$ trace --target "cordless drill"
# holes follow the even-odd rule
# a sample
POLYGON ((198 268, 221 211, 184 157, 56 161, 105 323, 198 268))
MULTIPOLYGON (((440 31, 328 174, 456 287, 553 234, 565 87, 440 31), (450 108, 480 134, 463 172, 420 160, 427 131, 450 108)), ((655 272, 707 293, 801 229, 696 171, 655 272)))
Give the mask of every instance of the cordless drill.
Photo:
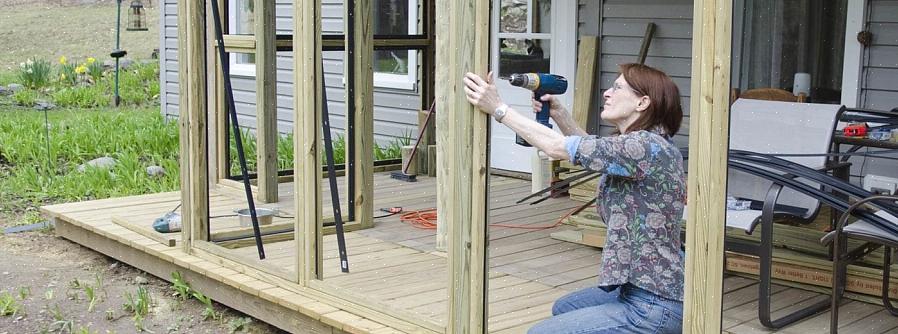
MULTIPOLYGON (((533 91, 533 96, 534 100, 542 102, 538 99, 543 95, 548 94, 556 95, 565 93, 568 85, 565 77, 559 75, 546 73, 525 73, 521 74, 511 74, 508 79, 511 85, 528 89, 533 91)), ((541 110, 536 115, 536 121, 541 124, 552 129, 550 122, 550 103, 543 101, 541 110)), ((516 143, 521 146, 532 147, 522 136, 516 135, 516 143)))

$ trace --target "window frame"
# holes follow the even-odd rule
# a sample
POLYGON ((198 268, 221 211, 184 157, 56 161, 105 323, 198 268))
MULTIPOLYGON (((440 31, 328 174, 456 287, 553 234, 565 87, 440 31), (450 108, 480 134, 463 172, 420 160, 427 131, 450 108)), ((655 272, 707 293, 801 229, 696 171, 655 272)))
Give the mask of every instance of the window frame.
MULTIPOLYGON (((417 76, 418 56, 416 50, 408 50, 407 74, 397 74, 373 71, 373 81, 375 87, 384 88, 389 88, 405 90, 415 90, 417 86, 417 76)), ((408 4, 408 31, 407 35, 414 35, 418 33, 417 24, 418 19, 417 0, 406 0, 408 4)))
MULTIPOLYGON (((237 53, 229 53, 229 64, 230 74, 233 76, 252 77, 256 77, 256 67, 255 63, 238 63, 237 59, 238 55, 237 53)), ((237 2, 240 0, 228 1, 228 34, 232 34, 236 35, 238 21, 237 20, 237 2)), ((256 1, 254 0, 242 0, 245 1, 256 1)))

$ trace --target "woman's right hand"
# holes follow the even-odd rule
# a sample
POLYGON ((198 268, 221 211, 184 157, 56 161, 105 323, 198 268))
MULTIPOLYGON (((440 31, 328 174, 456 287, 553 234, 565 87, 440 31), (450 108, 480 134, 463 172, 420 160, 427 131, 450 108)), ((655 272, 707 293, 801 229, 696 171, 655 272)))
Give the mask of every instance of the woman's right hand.
POLYGON ((556 121, 556 123, 560 122, 564 118, 570 117, 569 114, 562 103, 554 95, 546 94, 540 97, 540 101, 532 100, 533 112, 536 113, 540 112, 544 103, 549 103, 550 109, 550 117, 556 121))

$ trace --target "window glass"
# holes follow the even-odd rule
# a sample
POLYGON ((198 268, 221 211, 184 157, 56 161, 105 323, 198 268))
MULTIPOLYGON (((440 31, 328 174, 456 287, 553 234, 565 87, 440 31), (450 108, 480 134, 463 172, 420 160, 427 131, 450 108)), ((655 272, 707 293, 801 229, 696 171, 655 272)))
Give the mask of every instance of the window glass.
POLYGON ((500 39, 499 71, 499 75, 504 77, 514 73, 541 72, 549 72, 550 66, 550 53, 549 46, 551 44, 549 40, 536 39, 500 39))
POLYGON ((527 33, 527 0, 502 0, 500 10, 499 31, 503 33, 527 33))
MULTIPOLYGON (((374 31, 375 35, 407 35, 414 29, 410 29, 410 0, 375 0, 374 31)), ((408 74, 409 62, 409 52, 406 50, 379 50, 374 52, 375 61, 374 66, 374 72, 394 74, 408 74)))
MULTIPOLYGON (((235 14, 231 29, 233 34, 248 35, 254 34, 254 0, 235 0, 235 14)), ((255 54, 235 54, 235 64, 255 64, 255 54)))

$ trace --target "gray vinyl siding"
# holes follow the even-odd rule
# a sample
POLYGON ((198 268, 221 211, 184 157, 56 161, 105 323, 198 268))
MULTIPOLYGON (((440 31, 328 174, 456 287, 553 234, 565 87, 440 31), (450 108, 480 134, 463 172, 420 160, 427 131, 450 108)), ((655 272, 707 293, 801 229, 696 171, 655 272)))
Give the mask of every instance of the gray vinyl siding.
MULTIPOLYGON (((382 145, 397 137, 408 135, 414 137, 417 132, 417 113, 421 106, 421 100, 418 90, 407 90, 375 87, 374 98, 375 140, 382 145)), ((178 113, 177 15, 176 0, 165 0, 165 5, 161 15, 164 26, 161 39, 165 48, 161 60, 161 80, 162 112, 168 117, 177 117, 178 113)), ((346 125, 343 52, 323 52, 324 78, 332 129, 336 133, 343 133, 346 125)), ((282 133, 291 133, 293 129, 293 64, 291 52, 277 52, 277 118, 278 130, 282 133)), ((231 81, 240 126, 252 129, 256 127, 255 111, 256 87, 255 78, 231 74, 231 81)), ((322 28, 324 34, 342 34, 344 29, 342 17, 344 8, 341 0, 322 0, 322 28)), ((292 16, 292 0, 276 0, 276 28, 278 34, 291 34, 293 29, 292 16)))
MULTIPOLYGON (((873 36, 872 45, 865 50, 863 56, 862 78, 860 86, 860 107, 878 110, 889 110, 898 107, 898 1, 892 0, 870 0, 867 22, 873 36)), ((851 174, 857 176, 872 174, 898 178, 898 164, 893 160, 854 157, 850 160, 852 164, 851 174)), ((879 150, 871 147, 870 151, 879 150)), ((895 153, 891 157, 898 157, 895 153)), ((856 177, 852 181, 859 181, 856 177)))
MULTIPOLYGON (((685 147, 688 142, 689 105, 690 95, 692 19, 693 8, 691 0, 607 0, 602 2, 600 13, 601 20, 599 31, 601 37, 599 65, 600 69, 600 87, 596 93, 599 97, 604 90, 609 88, 618 75, 618 64, 636 62, 645 32, 647 23, 652 22, 657 26, 649 49, 645 63, 666 72, 674 80, 680 91, 684 113, 682 125, 679 132, 674 138, 678 146, 685 147)), ((600 134, 607 134, 614 130, 606 124, 600 124, 600 134)), ((602 103, 596 103, 598 108, 602 103)))
POLYGON ((868 20, 869 28, 873 36, 872 45, 864 52, 863 71, 863 79, 861 89, 861 105, 865 108, 881 110, 889 110, 898 107, 898 1, 871 0, 870 4, 871 8, 868 20))

